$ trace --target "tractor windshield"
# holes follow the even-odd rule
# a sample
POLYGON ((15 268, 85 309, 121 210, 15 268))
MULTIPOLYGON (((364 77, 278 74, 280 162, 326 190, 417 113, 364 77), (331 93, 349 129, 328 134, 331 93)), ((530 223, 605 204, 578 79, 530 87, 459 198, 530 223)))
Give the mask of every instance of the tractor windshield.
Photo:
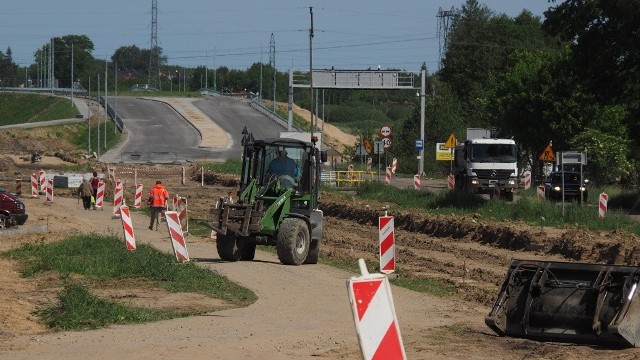
POLYGON ((281 184, 285 187, 299 187, 305 167, 305 161, 308 157, 305 148, 297 147, 273 146, 267 146, 265 149, 265 169, 263 183, 267 183, 272 178, 276 176, 280 178, 281 184))

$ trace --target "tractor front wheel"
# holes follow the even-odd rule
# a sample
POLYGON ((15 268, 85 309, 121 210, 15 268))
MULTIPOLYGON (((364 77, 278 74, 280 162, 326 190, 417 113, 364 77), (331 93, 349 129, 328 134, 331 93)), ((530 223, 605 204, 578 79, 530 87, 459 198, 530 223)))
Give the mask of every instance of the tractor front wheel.
POLYGON ((228 231, 226 235, 218 234, 218 237, 216 243, 218 254, 222 260, 227 261, 239 261, 243 257, 245 249, 246 240, 240 237, 237 237, 235 233, 228 231))
POLYGON ((277 243, 276 245, 278 257, 282 264, 289 265, 301 265, 306 259, 309 252, 310 244, 310 236, 307 224, 304 220, 296 218, 285 218, 281 224, 277 236, 277 243))

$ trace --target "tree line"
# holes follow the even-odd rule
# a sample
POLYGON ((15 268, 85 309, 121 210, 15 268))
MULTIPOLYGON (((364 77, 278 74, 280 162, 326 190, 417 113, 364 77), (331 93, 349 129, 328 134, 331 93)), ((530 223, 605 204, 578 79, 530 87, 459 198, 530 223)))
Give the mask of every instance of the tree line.
MULTIPOLYGON (((531 168, 540 179, 542 164, 538 157, 551 142, 555 151, 579 151, 587 153, 588 164, 585 170, 590 179, 601 184, 616 182, 631 185, 638 184, 640 164, 640 102, 636 96, 640 81, 640 0, 578 0, 552 1, 542 19, 525 10, 515 17, 494 12, 477 0, 467 0, 456 13, 448 36, 447 49, 440 68, 428 73, 426 105, 425 168, 427 172, 447 172, 451 164, 435 162, 435 143, 444 142, 452 132, 462 141, 468 127, 489 127, 496 136, 513 137, 520 146, 520 168, 531 168)), ((274 72, 276 80, 275 98, 278 102, 288 101, 288 75, 258 61, 244 71, 221 66, 211 70, 202 66, 187 68, 169 64, 161 48, 141 49, 134 45, 120 47, 108 59, 93 57, 93 42, 85 34, 57 37, 34 52, 34 63, 21 70, 12 61, 10 48, 0 54, 0 86, 19 86, 32 78, 27 86, 37 86, 45 71, 51 45, 55 54, 54 73, 60 87, 71 87, 71 60, 73 47, 74 77, 83 88, 97 91, 96 74, 104 74, 106 61, 110 79, 117 73, 119 91, 135 85, 147 84, 165 90, 196 91, 206 86, 221 92, 260 92, 263 99, 272 100, 274 72)), ((420 100, 413 91, 357 90, 317 89, 320 101, 316 109, 325 120, 371 141, 379 140, 378 130, 382 124, 393 127, 393 146, 386 155, 399 158, 400 170, 411 173, 416 167, 415 140, 420 138, 420 100)), ((308 109, 312 102, 307 90, 295 88, 294 102, 308 109)))

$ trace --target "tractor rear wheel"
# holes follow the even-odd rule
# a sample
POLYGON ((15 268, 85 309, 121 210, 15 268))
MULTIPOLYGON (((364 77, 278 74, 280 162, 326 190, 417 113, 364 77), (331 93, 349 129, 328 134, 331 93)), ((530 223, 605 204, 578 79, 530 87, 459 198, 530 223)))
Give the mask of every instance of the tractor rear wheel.
POLYGON ((285 218, 281 224, 277 236, 277 241, 276 245, 278 257, 281 262, 286 265, 299 265, 303 263, 308 256, 310 244, 310 236, 307 224, 304 220, 296 218, 285 218))
POLYGON ((228 231, 226 235, 219 234, 216 243, 216 247, 219 255, 222 260, 227 261, 239 261, 244 253, 245 248, 246 240, 240 237, 237 237, 235 233, 228 231))

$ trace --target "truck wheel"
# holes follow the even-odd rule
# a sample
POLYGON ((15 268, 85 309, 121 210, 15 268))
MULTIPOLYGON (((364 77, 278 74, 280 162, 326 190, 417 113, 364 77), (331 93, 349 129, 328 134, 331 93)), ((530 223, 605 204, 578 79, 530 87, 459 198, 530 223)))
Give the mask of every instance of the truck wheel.
POLYGON ((246 242, 244 239, 237 237, 235 233, 228 231, 226 235, 219 234, 216 243, 216 247, 219 255, 222 260, 227 261, 237 261, 241 259, 244 251, 244 246, 246 242))
POLYGON ((310 244, 309 251, 307 256, 304 262, 306 264, 316 264, 318 263, 319 253, 319 241, 317 240, 312 240, 310 244))
POLYGON ((310 236, 308 228, 304 220, 296 218, 285 218, 281 224, 277 236, 277 241, 276 245, 278 257, 281 262, 286 265, 301 265, 305 260, 309 252, 310 242, 310 236))

